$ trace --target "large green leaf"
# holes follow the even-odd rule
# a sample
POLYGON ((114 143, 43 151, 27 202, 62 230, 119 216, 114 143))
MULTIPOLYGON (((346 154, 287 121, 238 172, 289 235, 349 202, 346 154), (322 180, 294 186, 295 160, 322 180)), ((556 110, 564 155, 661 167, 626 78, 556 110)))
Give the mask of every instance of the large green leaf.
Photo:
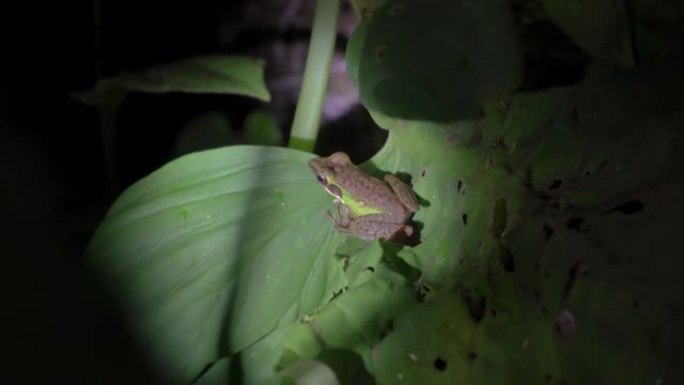
POLYGON ((477 115, 483 102, 495 100, 518 86, 522 75, 520 55, 516 35, 508 5, 501 0, 460 1, 439 0, 409 0, 405 1, 357 1, 356 6, 363 18, 348 44, 347 53, 350 75, 359 88, 361 102, 367 107, 394 117, 417 120, 446 121, 477 115))
POLYGON ((365 356, 366 364, 380 384, 411 383, 616 383, 681 382, 675 347, 684 340, 677 326, 684 320, 681 315, 684 298, 679 277, 684 271, 676 234, 684 225, 684 214, 678 201, 684 190, 684 165, 681 105, 684 82, 676 76, 680 62, 663 67, 617 72, 595 71, 593 77, 578 86, 531 94, 519 94, 487 108, 484 118, 476 122, 448 125, 393 119, 375 111, 375 121, 391 130, 389 144, 373 160, 413 174, 415 188, 430 206, 418 212, 414 219, 425 224, 420 245, 399 253, 408 262, 419 269, 434 291, 424 305, 396 318, 394 331, 372 344, 374 355, 365 356))
POLYGON ((285 326, 332 297, 332 293, 342 288, 342 272, 339 264, 329 256, 341 237, 332 234, 330 224, 321 209, 330 198, 318 186, 306 165, 309 154, 286 149, 243 146, 199 152, 178 158, 132 186, 115 202, 90 243, 90 262, 99 270, 105 283, 116 290, 140 335, 142 345, 148 347, 166 372, 177 383, 186 383, 197 375, 203 367, 220 358, 245 349, 280 326, 285 326))

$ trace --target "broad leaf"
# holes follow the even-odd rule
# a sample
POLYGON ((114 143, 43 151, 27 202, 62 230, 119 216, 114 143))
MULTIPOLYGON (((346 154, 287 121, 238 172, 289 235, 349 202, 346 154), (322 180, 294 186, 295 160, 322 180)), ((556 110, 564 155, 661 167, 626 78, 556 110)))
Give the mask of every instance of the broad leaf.
POLYGON ((609 73, 599 72, 579 86, 531 94, 519 94, 486 108, 483 119, 449 125, 394 119, 374 111, 375 122, 391 130, 389 143, 372 161, 410 173, 417 192, 430 204, 415 215, 415 220, 424 224, 420 245, 399 253, 409 263, 419 269, 433 292, 427 295, 425 304, 395 318, 393 332, 368 344, 374 353, 363 358, 379 384, 410 383, 563 383, 610 383, 681 382, 676 363, 678 355, 674 348, 684 337, 677 325, 684 321, 679 311, 684 301, 679 277, 684 271, 676 235, 684 223, 679 197, 684 191, 683 155, 677 149, 684 145, 681 127, 682 80, 675 80, 678 62, 664 67, 609 73))
POLYGON ((351 77, 359 88, 361 102, 368 108, 395 117, 416 120, 448 121, 477 115, 483 102, 492 101, 516 88, 522 77, 520 53, 511 15, 507 2, 500 0, 463 1, 435 0, 409 0, 405 1, 356 2, 362 19, 347 48, 347 58, 351 77))
POLYGON ((341 238, 332 233, 329 220, 323 214, 322 207, 331 204, 328 195, 320 189, 306 164, 309 154, 284 149, 243 146, 205 151, 178 158, 132 186, 115 203, 90 243, 90 262, 102 275, 103 281, 115 290, 140 334, 140 340, 175 383, 186 383, 199 374, 200 370, 217 359, 245 349, 281 326, 286 326, 331 298, 333 293, 342 287, 342 268, 330 254, 341 238))

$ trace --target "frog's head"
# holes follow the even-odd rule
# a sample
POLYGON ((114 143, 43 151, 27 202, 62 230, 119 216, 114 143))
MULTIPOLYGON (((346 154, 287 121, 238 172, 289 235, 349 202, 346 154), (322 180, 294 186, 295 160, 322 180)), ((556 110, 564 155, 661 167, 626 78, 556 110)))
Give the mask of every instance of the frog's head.
POLYGON ((318 181, 324 188, 327 192, 336 198, 341 199, 342 197, 342 187, 336 183, 336 169, 349 166, 351 163, 350 158, 344 152, 337 152, 327 157, 321 157, 312 159, 308 161, 309 166, 316 175, 318 181))

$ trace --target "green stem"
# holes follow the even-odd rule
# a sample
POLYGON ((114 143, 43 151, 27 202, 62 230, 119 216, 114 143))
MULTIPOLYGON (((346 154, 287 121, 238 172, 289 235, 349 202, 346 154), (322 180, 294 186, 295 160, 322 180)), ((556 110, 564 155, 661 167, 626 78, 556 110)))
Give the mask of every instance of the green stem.
POLYGON ((322 111, 329 79, 337 29, 337 23, 340 4, 340 0, 317 0, 315 10, 313 25, 301 89, 294 117, 289 144, 289 148, 296 148, 311 152, 315 145, 321 119, 322 111))

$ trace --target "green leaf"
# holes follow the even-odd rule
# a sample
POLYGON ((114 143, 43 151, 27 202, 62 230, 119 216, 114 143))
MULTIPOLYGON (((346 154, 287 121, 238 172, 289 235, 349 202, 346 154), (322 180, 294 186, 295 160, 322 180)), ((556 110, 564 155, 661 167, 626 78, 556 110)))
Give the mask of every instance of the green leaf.
MULTIPOLYGON (((117 87, 127 91, 134 91, 152 93, 183 92, 188 93, 210 93, 243 95, 253 97, 263 101, 270 101, 270 94, 264 82, 264 68, 265 64, 264 60, 235 56, 211 55, 186 58, 174 62, 151 67, 137 72, 124 72, 114 77, 101 80, 95 87, 95 93, 102 93, 113 87, 117 87)), ((93 104, 93 96, 86 94, 75 94, 83 103, 93 104)))
POLYGON ((286 378, 291 379, 295 385, 339 385, 340 383, 331 368, 321 361, 313 360, 301 360, 282 371, 286 378))
POLYGON ((303 319, 290 331, 285 340, 285 353, 281 359, 280 365, 288 365, 300 358, 309 358, 317 356, 327 348, 354 350, 363 356, 369 356, 373 344, 386 330, 391 319, 399 313, 415 304, 415 293, 402 276, 392 271, 385 265, 380 265, 371 279, 346 291, 316 313, 303 319))
POLYGON ((207 55, 188 58, 171 63, 153 67, 140 72, 124 73, 116 77, 116 82, 122 87, 129 90, 155 93, 176 92, 201 93, 220 93, 246 95, 265 101, 270 101, 270 95, 264 83, 263 72, 265 63, 263 60, 244 57, 240 57, 216 55, 207 55))
POLYGON ((120 299, 139 334, 142 346, 149 347, 152 356, 174 383, 187 383, 207 365, 222 357, 241 351, 275 330, 293 323, 299 316, 328 301, 342 285, 342 270, 330 255, 341 237, 332 234, 329 219, 324 216, 321 208, 326 204, 332 206, 328 195, 320 189, 305 163, 311 154, 277 148, 249 146, 239 146, 195 153, 176 159, 130 187, 115 202, 94 235, 89 248, 90 262, 100 274, 104 284, 112 288, 120 299))
POLYGON ((631 26, 625 2, 608 0, 543 0, 542 2, 551 19, 580 46, 595 57, 607 59, 626 66, 634 65, 635 60, 632 48, 631 26))
POLYGON ((511 14, 506 2, 501 0, 467 1, 432 0, 426 1, 408 0, 404 1, 370 2, 359 5, 366 10, 347 47, 347 59, 350 75, 359 88, 361 102, 370 109, 394 117, 416 120, 447 121, 476 116, 483 102, 492 101, 511 91, 520 84, 522 73, 519 49, 511 14))
POLYGON ((275 117, 266 110, 259 109, 249 113, 244 122, 244 140, 247 144, 264 145, 279 145, 282 141, 282 135, 275 117))
POLYGON ((195 117, 185 124, 176 139, 174 146, 174 152, 177 156, 203 150, 220 147, 231 144, 234 139, 232 133, 230 121, 221 113, 217 111, 210 111, 195 117))
POLYGON ((588 80, 577 86, 530 94, 517 94, 499 103, 487 105, 483 119, 446 124, 396 119, 373 110, 372 115, 378 124, 390 130, 388 143, 372 161, 381 168, 400 169, 411 176, 414 188, 425 204, 413 219, 422 224, 420 245, 398 254, 421 272, 432 291, 424 304, 394 318, 394 330, 374 345, 374 354, 363 358, 379 384, 424 383, 615 383, 634 384, 682 381, 675 347, 684 337, 678 326, 684 319, 677 311, 684 303, 680 277, 684 269, 676 233, 684 226, 680 198, 684 192, 684 155, 677 149, 684 145, 681 127, 682 79, 676 76, 681 61, 663 66, 630 71, 595 71, 588 80))

